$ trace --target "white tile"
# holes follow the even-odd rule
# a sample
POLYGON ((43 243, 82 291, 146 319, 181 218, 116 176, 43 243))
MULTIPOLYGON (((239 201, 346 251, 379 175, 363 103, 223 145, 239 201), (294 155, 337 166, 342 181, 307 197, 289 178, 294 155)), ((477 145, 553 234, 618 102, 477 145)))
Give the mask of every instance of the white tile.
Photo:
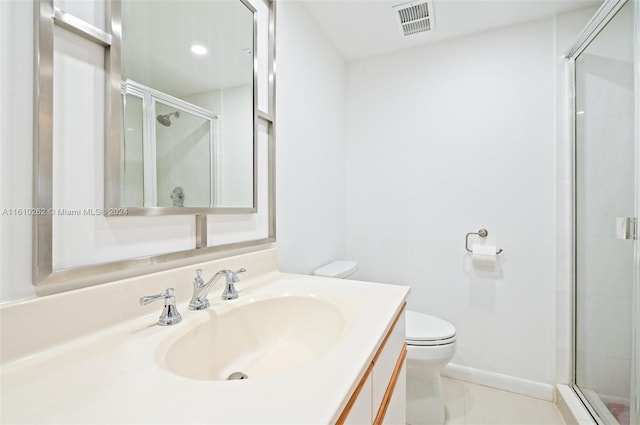
POLYGON ((464 402, 464 385, 462 382, 448 378, 442 378, 443 395, 445 402, 445 425, 453 425, 464 424, 465 409, 464 402))
MULTIPOLYGON (((502 424, 507 425, 535 425, 566 425, 554 403, 469 383, 462 383, 463 388, 465 413, 463 422, 468 425, 498 425, 502 424)), ((448 383, 450 394, 458 394, 454 386, 448 383)), ((458 418, 454 418, 457 422, 447 422, 447 424, 460 423, 458 418)))

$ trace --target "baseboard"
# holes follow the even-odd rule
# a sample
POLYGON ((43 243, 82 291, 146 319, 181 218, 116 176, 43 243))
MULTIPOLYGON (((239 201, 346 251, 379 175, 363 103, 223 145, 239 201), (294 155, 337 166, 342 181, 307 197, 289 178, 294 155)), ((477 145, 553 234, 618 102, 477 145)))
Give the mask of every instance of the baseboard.
POLYGON ((449 364, 441 372, 442 376, 498 389, 532 397, 548 401, 554 401, 554 386, 552 385, 496 373, 455 364, 449 364))

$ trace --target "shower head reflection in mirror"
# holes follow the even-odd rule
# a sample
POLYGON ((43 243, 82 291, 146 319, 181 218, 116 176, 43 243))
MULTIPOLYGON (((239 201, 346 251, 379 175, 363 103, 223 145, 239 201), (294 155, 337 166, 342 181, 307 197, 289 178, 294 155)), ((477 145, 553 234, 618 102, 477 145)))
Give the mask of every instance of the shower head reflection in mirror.
POLYGON ((159 115, 155 118, 159 123, 166 127, 170 127, 171 126, 171 122, 170 118, 172 114, 176 117, 174 118, 178 118, 181 116, 180 115, 179 111, 174 111, 174 112, 167 114, 163 115, 159 115))

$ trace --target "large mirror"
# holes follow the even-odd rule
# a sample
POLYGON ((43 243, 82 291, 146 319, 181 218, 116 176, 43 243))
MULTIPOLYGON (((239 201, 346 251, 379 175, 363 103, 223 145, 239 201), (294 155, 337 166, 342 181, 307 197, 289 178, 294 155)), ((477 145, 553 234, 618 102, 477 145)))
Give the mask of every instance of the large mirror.
POLYGON ((113 168, 108 186, 113 207, 127 208, 129 214, 167 213, 171 214, 213 212, 255 212, 255 150, 257 109, 256 105, 255 32, 254 8, 250 4, 235 0, 164 1, 150 0, 122 0, 121 8, 122 28, 121 62, 122 96, 122 135, 120 147, 111 151, 118 158, 110 158, 113 168))
POLYGON ((198 262, 239 250, 266 246, 275 241, 275 133, 274 95, 275 3, 269 0, 36 0, 35 111, 37 122, 34 131, 33 280, 39 296, 198 262))

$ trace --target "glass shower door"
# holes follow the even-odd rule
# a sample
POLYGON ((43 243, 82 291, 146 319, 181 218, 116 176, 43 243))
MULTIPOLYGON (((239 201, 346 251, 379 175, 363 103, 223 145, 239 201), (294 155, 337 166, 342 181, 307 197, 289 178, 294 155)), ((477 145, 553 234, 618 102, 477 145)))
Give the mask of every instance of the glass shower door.
POLYGON ((600 421, 606 424, 630 425, 630 409, 632 398, 632 369, 634 258, 634 241, 616 238, 616 217, 637 217, 636 159, 635 112, 634 49, 634 18, 633 1, 622 7, 602 30, 575 59, 576 96, 575 221, 576 288, 575 313, 575 383, 600 421))

